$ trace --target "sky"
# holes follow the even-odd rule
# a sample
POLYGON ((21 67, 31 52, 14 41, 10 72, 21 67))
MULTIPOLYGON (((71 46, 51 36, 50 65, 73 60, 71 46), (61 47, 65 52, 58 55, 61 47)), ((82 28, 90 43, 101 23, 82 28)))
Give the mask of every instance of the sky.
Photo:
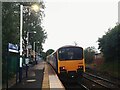
POLYGON ((46 4, 45 13, 45 17, 43 21, 43 25, 47 34, 47 38, 43 46, 45 52, 49 49, 57 50, 60 47, 66 45, 75 45, 74 41, 75 42, 77 43, 77 46, 80 46, 84 48, 84 49, 88 47, 94 46, 97 50, 98 48, 98 41, 97 43, 98 38, 101 38, 104 34, 105 36, 105 32, 107 32, 109 28, 113 28, 116 24, 118 21, 118 0, 45 0, 45 6, 46 4))

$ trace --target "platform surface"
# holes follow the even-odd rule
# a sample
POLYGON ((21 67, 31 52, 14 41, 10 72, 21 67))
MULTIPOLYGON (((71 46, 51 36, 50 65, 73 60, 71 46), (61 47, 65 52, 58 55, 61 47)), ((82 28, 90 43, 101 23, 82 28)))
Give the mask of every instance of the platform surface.
POLYGON ((59 88, 63 90, 65 90, 63 85, 59 79, 53 68, 52 69, 51 65, 45 62, 45 70, 44 75, 42 88, 45 89, 43 88, 48 88, 52 89, 55 88, 59 88))
MULTIPOLYGON (((57 89, 59 88, 63 90, 65 90, 64 86, 63 85, 59 79, 53 68, 52 69, 51 65, 44 61, 39 61, 41 62, 37 62, 39 63, 33 66, 30 66, 28 70, 28 76, 26 79, 25 75, 23 75, 24 77, 23 76, 22 81, 20 84, 18 81, 17 85, 14 81, 14 84, 11 86, 10 87, 11 82, 9 82, 9 89, 20 89, 18 88, 23 89, 23 88, 26 89, 24 88, 29 89, 38 89, 43 90, 45 89, 50 90, 58 88, 57 89)), ((5 89, 4 87, 3 90, 5 89)))

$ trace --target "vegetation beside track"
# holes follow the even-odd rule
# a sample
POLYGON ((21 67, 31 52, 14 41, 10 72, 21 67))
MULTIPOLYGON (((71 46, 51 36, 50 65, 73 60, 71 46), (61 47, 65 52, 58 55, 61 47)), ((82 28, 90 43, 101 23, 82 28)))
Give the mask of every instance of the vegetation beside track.
POLYGON ((91 63, 93 64, 88 64, 85 66, 89 66, 91 69, 96 71, 102 74, 103 75, 107 76, 107 75, 115 78, 120 79, 120 63, 116 61, 108 62, 101 62, 103 63, 99 62, 99 60, 95 62, 91 63))

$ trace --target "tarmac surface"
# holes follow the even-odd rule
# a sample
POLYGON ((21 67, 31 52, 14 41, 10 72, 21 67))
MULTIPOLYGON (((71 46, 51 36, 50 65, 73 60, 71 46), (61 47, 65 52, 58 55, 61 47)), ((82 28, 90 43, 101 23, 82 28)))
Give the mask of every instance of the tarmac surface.
POLYGON ((49 64, 43 60, 40 60, 37 64, 33 65, 30 65, 28 69, 28 75, 26 78, 25 70, 22 71, 23 73, 22 81, 20 82, 15 83, 15 79, 14 82, 14 84, 10 83, 9 84, 10 88, 9 86, 8 89, 4 88, 1 90, 22 90, 20 89, 24 90, 22 89, 32 90, 30 89, 35 90, 57 90, 55 89, 65 90, 64 86, 63 85, 59 79, 53 68, 52 68, 50 64, 49 64))
POLYGON ((41 62, 37 62, 39 63, 33 66, 30 66, 28 69, 28 77, 27 78, 25 77, 23 78, 21 83, 17 82, 19 83, 15 84, 11 87, 8 89, 34 89, 32 88, 36 89, 34 88, 41 90, 42 86, 43 77, 44 73, 43 74, 44 70, 44 61, 39 61, 41 62))

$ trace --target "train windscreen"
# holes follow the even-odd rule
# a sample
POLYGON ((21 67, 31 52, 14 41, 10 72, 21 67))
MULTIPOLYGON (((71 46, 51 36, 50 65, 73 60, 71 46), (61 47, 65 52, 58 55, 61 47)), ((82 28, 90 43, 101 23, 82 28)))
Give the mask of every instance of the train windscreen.
POLYGON ((79 47, 66 47, 68 48, 64 47, 66 48, 61 48, 58 50, 58 54, 59 60, 79 60, 83 59, 83 49, 79 47))

